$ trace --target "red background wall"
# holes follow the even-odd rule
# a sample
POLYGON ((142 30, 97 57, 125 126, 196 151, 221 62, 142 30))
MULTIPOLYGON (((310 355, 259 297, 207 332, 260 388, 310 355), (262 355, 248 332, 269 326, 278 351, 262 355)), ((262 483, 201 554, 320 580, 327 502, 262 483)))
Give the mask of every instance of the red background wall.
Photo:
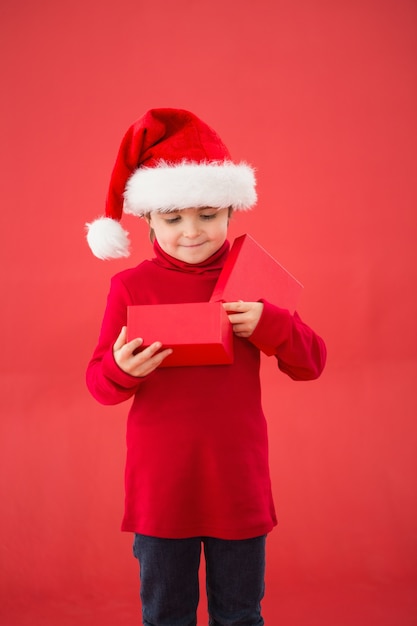
MULTIPOLYGON (((401 626, 417 625, 416 573, 417 565, 416 376, 417 372, 416 217, 417 4, 411 0, 352 0, 348 2, 261 0, 255 3, 213 0, 68 2, 8 0, 1 5, 1 266, 2 303, 1 420, 0 613, 6 626, 42 624, 137 624, 137 565, 131 556, 131 536, 119 532, 123 501, 124 428, 127 406, 104 408, 92 401, 84 386, 84 368, 95 344, 111 274, 152 254, 144 224, 133 218, 124 221, 132 233, 134 253, 130 260, 103 263, 92 257, 83 238, 84 223, 102 213, 110 172, 122 134, 133 120, 153 106, 188 107, 217 129, 237 159, 246 159, 258 169, 259 206, 250 214, 234 218, 231 237, 248 231, 305 284, 299 314, 327 339, 328 366, 320 381, 296 384, 276 372, 273 362, 264 360, 264 404, 269 419, 272 474, 280 525, 269 537, 267 588, 264 610, 267 624, 401 626)), ((203 603, 199 623, 206 623, 203 603)))

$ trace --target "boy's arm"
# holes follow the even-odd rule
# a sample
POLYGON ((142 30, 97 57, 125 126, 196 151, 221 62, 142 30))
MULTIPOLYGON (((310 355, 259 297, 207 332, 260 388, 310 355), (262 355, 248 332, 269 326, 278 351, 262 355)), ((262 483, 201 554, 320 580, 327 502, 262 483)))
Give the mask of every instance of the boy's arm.
POLYGON ((98 342, 91 359, 87 367, 86 378, 87 387, 94 398, 99 402, 106 405, 118 404, 132 397, 138 389, 144 379, 133 376, 123 371, 116 363, 113 352, 113 347, 123 327, 127 321, 127 306, 130 302, 129 294, 120 280, 114 278, 112 281, 98 342))
POLYGON ((266 301, 262 300, 264 306, 259 321, 249 339, 253 344, 270 346, 274 351, 280 369, 294 380, 312 380, 318 378, 323 371, 326 361, 326 349, 324 341, 310 327, 304 323, 296 312, 292 315, 288 310, 279 308, 266 301))

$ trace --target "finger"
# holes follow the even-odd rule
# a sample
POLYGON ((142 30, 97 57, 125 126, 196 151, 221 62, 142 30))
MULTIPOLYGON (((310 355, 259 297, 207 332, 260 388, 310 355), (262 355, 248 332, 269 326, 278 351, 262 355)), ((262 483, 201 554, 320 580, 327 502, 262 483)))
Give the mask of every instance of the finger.
POLYGON ((162 347, 162 343, 158 341, 154 342, 148 346, 143 350, 139 353, 142 355, 147 359, 150 358, 158 352, 162 347))
POLYGON ((173 352, 173 350, 169 348, 159 352, 152 357, 148 359, 143 363, 139 364, 133 371, 133 375, 140 377, 144 377, 152 372, 161 364, 163 360, 173 352))
POLYGON ((236 334, 240 334, 249 332, 249 328, 245 325, 241 324, 236 324, 234 325, 233 326, 233 332, 236 334))
POLYGON ((126 344, 127 336, 127 329, 125 325, 121 331, 116 341, 113 346, 113 351, 114 353, 121 350, 128 355, 134 352, 141 346, 143 342, 143 338, 136 338, 127 343, 126 344))
POLYGON ((229 302, 223 303, 223 306, 226 311, 235 312, 243 312, 247 310, 248 310, 248 303, 241 301, 237 301, 235 302, 229 302))
MULTIPOLYGON (((157 341, 158 342, 154 342, 142 350, 141 350, 134 355, 135 363, 140 365, 140 364, 144 363, 152 358, 160 351, 162 347, 162 343, 157 341)), ((140 346, 143 342, 140 338, 140 346)))
POLYGON ((119 335, 114 344, 113 348, 115 351, 120 349, 126 342, 127 329, 126 326, 123 326, 119 335))
POLYGON ((245 338, 249 337, 251 333, 248 331, 235 331, 234 329, 234 334, 239 337, 245 338))
POLYGON ((229 314, 228 317, 230 322, 233 326, 237 324, 241 323, 245 320, 242 320, 242 313, 231 313, 233 314, 229 314))
POLYGON ((173 353, 173 349, 169 348, 166 349, 161 351, 156 354, 152 359, 155 363, 155 367, 159 366, 166 357, 173 353))

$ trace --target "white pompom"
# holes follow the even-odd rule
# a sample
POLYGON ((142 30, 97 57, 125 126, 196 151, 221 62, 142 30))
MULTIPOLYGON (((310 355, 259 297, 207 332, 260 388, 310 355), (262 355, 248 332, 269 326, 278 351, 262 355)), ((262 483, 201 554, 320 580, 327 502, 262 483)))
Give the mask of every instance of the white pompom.
POLYGON ((113 219, 105 217, 100 217, 92 223, 86 224, 87 230, 87 242, 94 255, 100 259, 104 260, 108 259, 125 257, 129 256, 129 245, 128 232, 124 230, 119 222, 113 219))

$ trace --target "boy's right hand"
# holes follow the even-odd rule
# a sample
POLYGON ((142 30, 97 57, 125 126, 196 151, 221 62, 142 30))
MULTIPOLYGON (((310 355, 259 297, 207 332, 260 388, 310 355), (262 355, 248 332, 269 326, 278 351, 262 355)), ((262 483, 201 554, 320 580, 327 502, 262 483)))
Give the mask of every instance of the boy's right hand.
POLYGON ((118 366, 126 373, 136 377, 143 377, 149 374, 157 368, 168 355, 172 353, 172 349, 167 349, 160 351, 162 344, 159 342, 155 342, 140 352, 137 351, 143 343, 143 339, 138 338, 126 343, 127 335, 127 329, 125 325, 121 331, 119 336, 113 346, 113 352, 114 358, 118 366))

